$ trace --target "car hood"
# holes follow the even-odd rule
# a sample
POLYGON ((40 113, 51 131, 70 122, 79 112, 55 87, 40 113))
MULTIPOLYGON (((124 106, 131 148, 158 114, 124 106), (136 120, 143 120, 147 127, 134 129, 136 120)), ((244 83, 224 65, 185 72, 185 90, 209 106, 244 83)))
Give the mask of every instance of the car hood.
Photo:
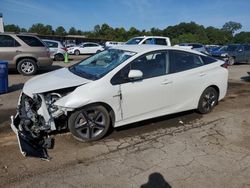
POLYGON ((40 93, 66 88, 78 86, 88 83, 93 81, 78 76, 70 72, 68 68, 63 68, 58 70, 41 75, 35 77, 31 79, 26 82, 23 88, 23 92, 27 95, 31 97, 35 94, 40 93))

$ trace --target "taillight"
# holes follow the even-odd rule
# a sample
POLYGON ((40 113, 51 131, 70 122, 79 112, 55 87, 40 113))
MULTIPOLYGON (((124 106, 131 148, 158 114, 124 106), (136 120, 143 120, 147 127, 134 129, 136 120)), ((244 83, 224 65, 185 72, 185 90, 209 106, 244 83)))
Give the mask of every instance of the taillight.
POLYGON ((68 49, 66 47, 64 47, 62 48, 61 49, 67 52, 68 49))
POLYGON ((226 61, 225 63, 220 66, 227 69, 229 65, 226 61))

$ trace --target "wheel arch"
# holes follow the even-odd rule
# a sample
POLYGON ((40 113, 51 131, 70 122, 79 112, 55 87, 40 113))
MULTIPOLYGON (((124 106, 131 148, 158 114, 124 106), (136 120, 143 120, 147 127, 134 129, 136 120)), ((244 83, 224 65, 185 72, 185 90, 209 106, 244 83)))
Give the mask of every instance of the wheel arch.
POLYGON ((15 63, 16 65, 16 69, 17 67, 19 62, 24 59, 31 59, 35 61, 35 63, 37 63, 37 59, 35 57, 25 56, 21 56, 23 57, 18 57, 15 62, 17 63, 15 63))
POLYGON ((112 127, 114 127, 115 121, 115 113, 112 107, 108 104, 104 102, 93 102, 95 103, 90 103, 81 107, 81 109, 85 107, 96 105, 98 105, 102 106, 108 111, 110 118, 112 127))

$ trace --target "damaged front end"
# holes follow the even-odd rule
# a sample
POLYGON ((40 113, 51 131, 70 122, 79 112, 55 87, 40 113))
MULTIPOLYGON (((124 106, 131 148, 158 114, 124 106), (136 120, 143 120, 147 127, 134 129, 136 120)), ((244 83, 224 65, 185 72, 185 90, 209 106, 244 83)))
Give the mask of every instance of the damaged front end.
POLYGON ((67 129, 67 125, 66 120, 67 110, 63 108, 54 105, 55 102, 62 97, 60 93, 54 93, 34 94, 32 98, 26 94, 22 93, 19 99, 19 103, 17 109, 17 113, 15 117, 13 115, 11 118, 11 126, 12 130, 16 133, 19 145, 20 150, 23 155, 29 157, 34 157, 49 160, 50 158, 47 153, 47 149, 52 149, 54 145, 54 140, 51 136, 54 131, 63 129, 67 129), (56 126, 56 122, 60 122, 60 126, 56 126))

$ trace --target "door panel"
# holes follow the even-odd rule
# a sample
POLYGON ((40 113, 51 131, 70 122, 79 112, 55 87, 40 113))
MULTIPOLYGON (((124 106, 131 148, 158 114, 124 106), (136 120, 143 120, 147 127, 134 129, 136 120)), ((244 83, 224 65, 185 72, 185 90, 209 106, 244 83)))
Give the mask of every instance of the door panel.
POLYGON ((140 81, 126 83, 121 85, 122 99, 123 119, 126 119, 156 111, 165 109, 173 104, 172 86, 172 82, 171 81, 167 82, 167 77, 165 76, 159 76, 161 77, 156 77, 147 79, 140 81))

